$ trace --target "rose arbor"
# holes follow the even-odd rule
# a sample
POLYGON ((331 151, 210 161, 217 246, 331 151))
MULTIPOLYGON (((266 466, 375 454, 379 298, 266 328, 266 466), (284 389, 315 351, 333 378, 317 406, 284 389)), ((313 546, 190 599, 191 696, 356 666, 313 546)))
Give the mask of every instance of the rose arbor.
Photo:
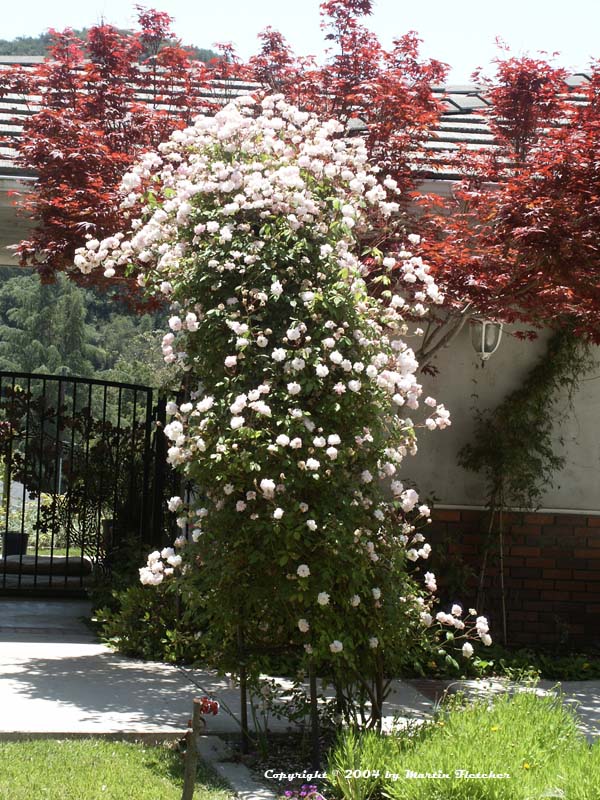
MULTIPOLYGON (((198 488, 192 503, 171 498, 182 532, 172 548, 151 554, 140 572, 143 583, 173 582, 182 592, 188 613, 196 615, 208 658, 219 668, 238 672, 240 655, 250 675, 258 675, 268 656, 301 653, 307 667, 333 678, 342 708, 351 712, 357 690, 371 702, 374 719, 380 718, 385 681, 410 650, 423 645, 436 578, 427 572, 423 589, 407 574, 406 563, 427 557, 430 550, 418 528, 430 512, 401 481, 402 459, 416 452, 415 420, 421 397, 414 354, 406 342, 405 311, 415 318, 426 314, 426 302, 442 300, 425 264, 404 250, 385 256, 376 250, 368 254, 402 275, 402 294, 368 297, 362 275, 356 236, 368 226, 394 227, 396 183, 389 178, 380 183, 359 140, 344 141, 336 121, 323 123, 274 96, 261 101, 242 97, 212 117, 199 116, 192 127, 176 133, 155 153, 146 155, 123 181, 128 230, 79 249, 76 262, 83 272, 102 267, 108 277, 137 271, 140 285, 170 298, 172 313, 162 347, 166 360, 180 365, 192 390, 189 401, 169 408, 173 420, 164 429, 171 442, 168 461, 198 488)), ((445 408, 426 397, 424 425, 440 429, 450 424, 445 408)), ((463 636, 467 631, 457 608, 439 620, 463 636)), ((477 631, 487 637, 487 627, 480 617, 477 631)))

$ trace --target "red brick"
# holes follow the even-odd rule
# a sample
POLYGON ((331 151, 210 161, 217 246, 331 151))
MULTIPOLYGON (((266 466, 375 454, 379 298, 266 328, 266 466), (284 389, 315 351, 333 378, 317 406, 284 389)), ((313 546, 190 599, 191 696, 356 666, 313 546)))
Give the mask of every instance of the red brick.
POLYGON ((530 579, 535 578, 541 578, 543 572, 539 569, 534 569, 521 565, 519 566, 510 566, 509 571, 510 576, 517 578, 526 578, 530 579))
POLYGON ((581 558, 600 559, 600 549, 587 548, 583 549, 576 549, 574 552, 574 556, 577 558, 581 558))
POLYGON ((586 613, 591 614, 600 614, 600 604, 595 604, 593 605, 587 605, 586 608, 586 613))
POLYGON ((540 547, 522 546, 510 546, 509 551, 511 556, 540 556, 540 547))
POLYGON ((524 588, 529 589, 548 589, 553 587, 553 582, 551 581, 539 579, 524 579, 523 584, 524 588))
MULTIPOLYGON (((541 588, 535 589, 531 588, 529 589, 524 589, 520 590, 519 595, 523 602, 523 607, 527 601, 535 601, 541 598, 542 592, 541 588)), ((548 589, 548 585, 546 583, 545 588, 548 589)))
POLYGON ((488 512, 480 510, 466 509, 460 510, 461 519, 462 521, 473 522, 481 522, 485 520, 488 516, 488 512))
POLYGON ((592 517, 588 517, 588 526, 593 527, 600 527, 600 516, 590 516, 592 517))
POLYGON ((544 550, 545 554, 549 556, 551 555, 556 557, 557 561, 561 568, 576 570, 584 570, 588 568, 588 561, 583 559, 577 559, 572 557, 565 551, 558 554, 544 550))
POLYGON ((522 524, 524 516, 522 512, 509 512, 503 514, 503 521, 512 525, 518 524, 522 524))
POLYGON ((511 527, 510 534, 511 537, 517 535, 524 535, 539 536, 542 531, 542 527, 540 525, 526 524, 524 525, 516 525, 511 527))
POLYGON ((579 526, 587 524, 588 516, 581 514, 557 514, 556 517, 557 521, 559 521, 561 525, 579 526))
POLYGON ((556 564, 555 559, 542 557, 537 558, 526 558, 525 565, 528 567, 555 568, 556 564))
POLYGON ((580 591, 572 592, 571 595, 573 601, 582 602, 589 602, 595 600, 595 592, 582 591, 580 585, 580 591))
POLYGON ((580 537, 584 539, 588 537, 590 532, 588 527, 579 527, 574 527, 573 533, 574 537, 580 537))
POLYGON ((600 577, 600 567, 599 569, 587 570, 574 570, 573 576, 576 580, 580 579, 584 581, 597 581, 600 577))
POLYGON ((547 525, 553 525, 555 521, 555 516, 553 515, 541 513, 529 513, 524 515, 524 520, 526 524, 547 525))
POLYGON ((542 573, 544 578, 553 579, 568 579, 572 577, 572 571, 568 569, 544 569, 542 573))
MULTIPOLYGON (((555 537, 560 540, 561 540, 572 535, 573 530, 572 526, 560 524, 559 525, 545 526, 543 530, 544 536, 551 537, 555 537)), ((562 524, 562 519, 559 515, 558 519, 562 524)))
POLYGON ((433 512, 433 516, 434 522, 441 521, 451 522, 460 521, 461 517, 461 512, 458 510, 434 509, 433 512))
POLYGON ((565 591, 559 591, 554 590, 550 591, 541 591, 541 599, 544 600, 550 601, 569 600, 569 592, 565 591))
POLYGON ((548 610, 547 603, 543 602, 540 600, 531 600, 527 599, 524 603, 523 606, 526 611, 539 611, 544 612, 548 610))
POLYGON ((580 580, 578 583, 578 590, 584 592, 592 594, 597 593, 600 597, 600 576, 597 576, 595 581, 584 581, 580 580))
POLYGON ((588 536, 587 541, 587 546, 590 547, 595 548, 599 548, 600 550, 600 535, 596 534, 595 536, 588 536))
POLYGON ((523 620, 531 622, 536 622, 539 618, 539 613, 536 611, 526 611, 514 610, 508 612, 508 616, 509 620, 523 620))
POLYGON ((578 591, 582 591, 582 584, 580 581, 572 580, 557 580, 555 584, 556 589, 560 590, 577 592, 578 591))

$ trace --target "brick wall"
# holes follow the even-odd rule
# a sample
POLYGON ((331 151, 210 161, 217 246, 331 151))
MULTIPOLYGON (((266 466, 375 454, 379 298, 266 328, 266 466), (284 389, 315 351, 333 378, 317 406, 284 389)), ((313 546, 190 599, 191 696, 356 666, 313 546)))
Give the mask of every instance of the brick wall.
MULTIPOLYGON (((556 513, 510 513, 504 515, 506 534, 504 540, 505 564, 505 579, 509 643, 526 645, 559 644, 576 647, 600 646, 600 516, 556 513)), ((460 558, 478 574, 488 522, 485 511, 439 509, 434 511, 427 537, 433 547, 444 542, 448 558, 460 558)), ((498 641, 501 630, 499 571, 496 545, 494 545, 485 585, 485 608, 477 610, 490 617, 498 641)), ((477 580, 472 576, 458 589, 453 589, 465 606, 475 601, 477 580)), ((444 577, 441 569, 438 582, 444 594, 444 577)))

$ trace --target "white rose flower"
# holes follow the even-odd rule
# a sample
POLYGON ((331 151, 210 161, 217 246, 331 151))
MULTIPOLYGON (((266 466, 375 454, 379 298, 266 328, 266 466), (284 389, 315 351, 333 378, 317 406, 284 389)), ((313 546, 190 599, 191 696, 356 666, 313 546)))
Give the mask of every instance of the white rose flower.
POLYGON ((307 578, 310 574, 310 570, 307 564, 302 564, 300 565, 299 565, 296 571, 298 576, 302 578, 307 578))
POLYGON ((264 496, 268 499, 273 498, 275 491, 275 483, 272 479, 263 478, 260 483, 260 488, 264 496))
POLYGON ((331 652, 334 653, 338 653, 342 651, 343 650, 343 646, 342 642, 338 640, 334 640, 330 645, 329 647, 331 652))
POLYGON ((183 504, 182 498, 178 496, 174 496, 169 499, 168 503, 168 507, 169 511, 173 512, 177 511, 179 507, 183 504))

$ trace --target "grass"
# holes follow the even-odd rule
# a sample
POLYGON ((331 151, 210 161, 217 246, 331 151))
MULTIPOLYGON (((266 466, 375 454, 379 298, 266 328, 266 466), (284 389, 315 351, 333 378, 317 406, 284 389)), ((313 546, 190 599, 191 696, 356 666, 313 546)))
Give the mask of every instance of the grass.
POLYGON ((329 758, 330 781, 336 796, 351 800, 385 797, 391 800, 535 800, 552 797, 567 800, 590 800, 600 796, 600 742, 591 747, 577 730, 575 716, 554 697, 538 697, 532 692, 522 692, 511 697, 505 695, 493 700, 478 700, 467 703, 459 697, 432 722, 411 733, 381 736, 373 732, 358 734, 351 732, 342 735, 329 758), (506 778, 467 778, 456 775, 456 771, 510 776, 506 778), (346 777, 344 770, 362 770, 362 777, 346 777), (440 773, 449 777, 414 777, 414 773, 422 775, 440 773))
MULTIPOLYGON (((167 745, 147 746, 139 743, 117 742, 91 738, 66 740, 39 739, 0 743, 0 799, 6 800, 181 800, 183 775, 183 755, 167 745)), ((228 800, 233 794, 208 767, 200 763, 194 800, 228 800)))

